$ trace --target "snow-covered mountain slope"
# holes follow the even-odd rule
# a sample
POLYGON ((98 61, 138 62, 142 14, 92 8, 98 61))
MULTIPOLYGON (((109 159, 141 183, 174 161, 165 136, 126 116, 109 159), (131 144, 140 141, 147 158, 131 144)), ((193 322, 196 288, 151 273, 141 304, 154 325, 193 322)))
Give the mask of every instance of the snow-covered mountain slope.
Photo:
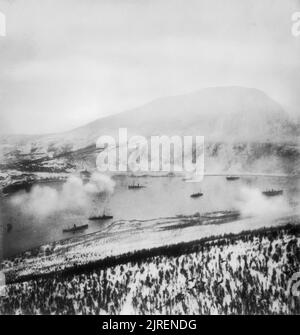
MULTIPOLYGON (((135 109, 100 119, 81 127, 65 133, 39 136, 8 136, 0 138, 0 145, 3 159, 8 159, 12 157, 20 159, 38 159, 44 157, 56 157, 87 148, 92 148, 99 136, 108 135, 117 136, 119 128, 127 128, 129 135, 135 134, 147 136, 158 135, 204 135, 206 143, 219 143, 226 144, 226 152, 232 152, 227 143, 234 145, 238 143, 291 143, 296 144, 299 137, 299 123, 292 120, 282 107, 263 92, 257 89, 238 87, 217 87, 204 89, 194 93, 178 96, 161 98, 135 109)), ((276 149, 270 151, 273 156, 277 156, 276 149)), ((223 160, 228 159, 223 149, 223 160)), ((243 149, 241 155, 249 155, 243 149)), ((258 156, 263 156, 265 152, 261 151, 258 156)), ((232 154, 239 156, 235 150, 232 154)), ((208 150, 210 156, 214 153, 208 150)), ((259 150, 266 150, 262 146, 259 150)))
POLYGON ((161 98, 139 108, 106 118, 98 120, 84 127, 72 131, 67 135, 77 137, 86 134, 92 137, 101 135, 101 133, 111 133, 120 127, 126 127, 132 132, 144 135, 167 134, 179 134, 188 135, 192 133, 204 136, 211 140, 219 140, 224 141, 229 140, 238 141, 242 140, 262 141, 269 140, 273 141, 282 140, 295 135, 296 129, 281 106, 259 90, 239 87, 221 87, 219 88, 208 88, 195 93, 180 96, 161 98))

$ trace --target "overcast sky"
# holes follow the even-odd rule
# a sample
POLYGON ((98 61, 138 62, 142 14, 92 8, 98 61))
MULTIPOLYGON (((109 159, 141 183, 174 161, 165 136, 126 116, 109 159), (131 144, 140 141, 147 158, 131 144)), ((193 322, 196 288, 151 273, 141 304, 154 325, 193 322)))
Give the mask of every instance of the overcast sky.
POLYGON ((0 37, 0 132, 13 133, 39 133, 64 131, 80 126, 97 118, 138 106, 158 97, 195 91, 207 86, 239 85, 261 89, 294 113, 300 104, 300 39, 291 35, 291 14, 300 10, 300 0, 124 0, 0 0, 0 11, 6 15, 7 37, 0 37))

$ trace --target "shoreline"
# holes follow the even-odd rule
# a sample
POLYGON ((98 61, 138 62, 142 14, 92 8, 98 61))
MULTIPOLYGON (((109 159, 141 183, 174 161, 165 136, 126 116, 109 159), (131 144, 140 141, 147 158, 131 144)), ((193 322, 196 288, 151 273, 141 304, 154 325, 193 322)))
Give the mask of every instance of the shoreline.
POLYGON ((90 271, 94 268, 103 269, 117 265, 122 265, 131 262, 141 262, 156 256, 171 256, 173 257, 196 252, 202 247, 207 244, 211 244, 230 239, 232 241, 241 239, 244 237, 271 234, 288 231, 298 237, 300 233, 300 222, 295 224, 289 223, 281 226, 269 227, 264 227, 253 230, 244 230, 236 234, 232 233, 207 237, 186 242, 182 242, 174 244, 169 244, 158 247, 150 248, 151 249, 146 248, 114 256, 107 257, 86 263, 79 266, 75 266, 45 273, 32 274, 20 276, 17 278, 8 278, 7 284, 12 284, 26 281, 55 276, 66 276, 81 273, 86 271, 90 271))
MULTIPOLYGON (((237 216, 240 214, 236 211, 231 211, 218 211, 200 214, 196 213, 189 215, 179 215, 166 217, 162 217, 147 219, 140 219, 120 220, 112 221, 106 229, 107 230, 99 230, 92 232, 79 235, 73 234, 76 236, 71 236, 52 241, 38 245, 32 248, 27 249, 23 251, 12 255, 8 257, 4 258, 4 261, 8 260, 9 261, 18 258, 23 257, 27 253, 35 253, 42 248, 45 247, 60 245, 63 245, 68 242, 83 242, 87 238, 106 233, 114 224, 118 225, 119 224, 124 225, 124 223, 135 224, 146 224, 151 222, 155 224, 155 223, 160 222, 162 226, 161 230, 167 230, 163 226, 164 223, 169 221, 182 223, 188 220, 194 220, 198 218, 210 219, 212 215, 222 213, 228 213, 229 217, 233 216, 237 216)), ((218 220, 218 218, 216 217, 213 219, 218 220)))
POLYGON ((144 249, 162 248, 168 245, 187 243, 191 243, 196 240, 207 239, 228 234, 238 235, 245 231, 254 231, 262 229, 278 229, 286 225, 300 225, 300 217, 296 215, 274 219, 265 219, 251 218, 245 219, 237 218, 233 221, 229 219, 212 217, 201 221, 196 215, 188 219, 186 228, 181 226, 186 218, 176 218, 177 227, 169 229, 167 227, 174 225, 174 219, 167 218, 164 222, 161 219, 156 222, 151 221, 142 223, 135 220, 134 222, 120 221, 110 225, 105 232, 96 232, 86 235, 68 238, 58 242, 44 245, 29 252, 27 251, 12 259, 3 261, 3 269, 10 281, 17 281, 21 278, 31 275, 43 275, 49 273, 54 273, 84 266, 97 262, 100 262, 109 257, 118 257, 123 254, 134 253, 144 249))
MULTIPOLYGON (((77 172, 63 172, 59 173, 37 172, 31 172, 32 177, 35 176, 38 178, 29 181, 23 180, 25 181, 10 182, 12 183, 4 184, 0 183, 0 197, 7 197, 21 191, 26 191, 26 186, 31 188, 36 185, 48 183, 54 183, 65 182, 69 176, 77 172), (18 188, 19 184, 23 188, 3 193, 3 189, 8 188, 14 188, 15 184, 18 188), (44 173, 47 176, 43 176, 44 173)), ((243 178, 244 177, 266 177, 289 178, 300 178, 300 173, 293 174, 275 173, 265 173, 259 172, 255 173, 227 172, 219 173, 204 173, 202 177, 222 177, 235 176, 243 178)), ((112 173, 111 176, 113 178, 181 178, 187 182, 192 182, 195 180, 188 178, 183 174, 177 173, 170 172, 172 173, 158 174, 144 174, 138 175, 123 173, 112 173)), ((28 174, 27 172, 23 171, 18 171, 22 174, 28 174)), ((202 180, 196 181, 194 182, 201 182, 202 180)))

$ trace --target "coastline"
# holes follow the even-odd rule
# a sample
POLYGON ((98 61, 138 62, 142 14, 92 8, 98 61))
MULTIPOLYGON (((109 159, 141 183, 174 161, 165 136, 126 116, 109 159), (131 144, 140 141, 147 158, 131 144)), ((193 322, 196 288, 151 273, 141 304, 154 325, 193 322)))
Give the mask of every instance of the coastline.
POLYGON ((101 231, 82 236, 72 237, 36 248, 30 251, 25 252, 12 259, 3 261, 4 271, 9 281, 16 281, 29 276, 38 276, 63 271, 67 271, 73 268, 79 268, 102 261, 111 257, 119 257, 124 254, 140 252, 141 250, 148 249, 162 248, 171 245, 185 243, 191 243, 200 239, 207 239, 230 234, 238 235, 245 231, 256 231, 262 229, 276 229, 290 224, 296 226, 300 225, 300 217, 296 215, 276 219, 272 218, 266 219, 251 218, 228 221, 214 217, 206 222, 197 222, 197 217, 193 216, 188 219, 190 221, 196 220, 193 225, 189 225, 183 228, 181 225, 185 219, 180 217, 148 220, 138 221, 140 220, 122 221, 113 222, 105 232, 101 231), (179 228, 165 229, 166 227, 174 225, 176 222, 179 228))

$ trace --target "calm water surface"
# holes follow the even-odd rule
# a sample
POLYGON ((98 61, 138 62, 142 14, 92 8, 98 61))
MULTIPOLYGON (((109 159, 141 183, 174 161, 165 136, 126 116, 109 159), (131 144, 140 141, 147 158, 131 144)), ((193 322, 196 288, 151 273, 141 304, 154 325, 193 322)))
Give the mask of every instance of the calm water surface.
MULTIPOLYGON (((42 219, 31 215, 26 215, 19 209, 11 205, 9 197, 0 199, 2 223, 5 229, 7 223, 11 223, 14 227, 10 233, 4 233, 3 243, 5 256, 7 257, 30 248, 74 235, 72 233, 62 234, 62 228, 89 223, 89 228, 80 234, 86 234, 103 229, 113 221, 120 219, 146 219, 173 216, 180 214, 191 214, 222 210, 236 209, 237 200, 243 187, 264 190, 273 188, 284 190, 284 197, 288 203, 294 204, 299 197, 300 190, 299 185, 299 178, 262 176, 242 177, 238 180, 229 182, 224 176, 208 176, 200 183, 188 183, 177 177, 147 177, 137 178, 138 182, 147 187, 136 190, 128 190, 128 184, 132 183, 132 179, 125 177, 115 177, 116 184, 114 193, 109 196, 94 196, 90 199, 90 203, 85 210, 80 210, 76 212, 64 211, 50 215, 42 219), (107 214, 112 214, 114 218, 105 222, 89 221, 88 217, 92 214, 101 213, 105 207, 107 214), (194 199, 189 196, 193 193, 199 191, 204 192, 204 197, 194 199)), ((62 187, 62 182, 47 184, 59 191, 62 187)))

